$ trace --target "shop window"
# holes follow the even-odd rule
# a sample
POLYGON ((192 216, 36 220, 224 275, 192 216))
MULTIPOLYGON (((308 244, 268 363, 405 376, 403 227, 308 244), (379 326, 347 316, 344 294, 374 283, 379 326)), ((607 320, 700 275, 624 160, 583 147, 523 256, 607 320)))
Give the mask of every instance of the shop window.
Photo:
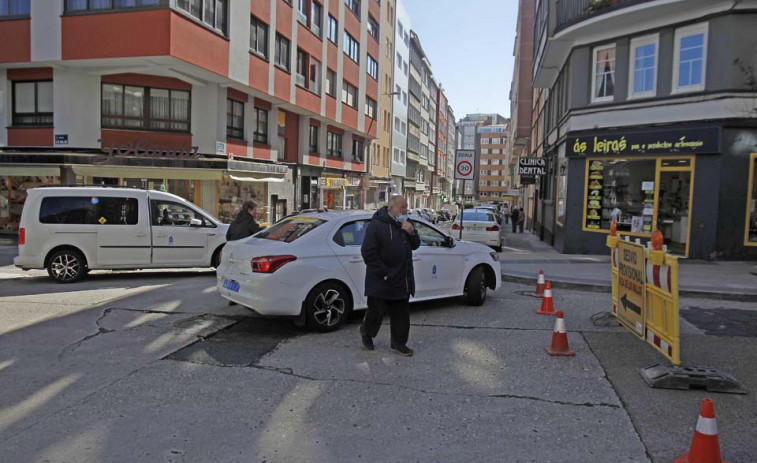
POLYGON ((757 246, 757 153, 752 153, 750 157, 748 194, 747 201, 746 228, 745 233, 745 245, 750 246, 757 246))
POLYGON ((268 187, 268 183, 262 182, 237 181, 230 179, 221 180, 218 190, 219 199, 217 217, 223 223, 231 223, 237 216, 243 203, 248 200, 254 200, 258 205, 258 222, 266 222, 269 218, 268 187))
POLYGON ((49 126, 53 125, 53 81, 35 81, 33 82, 13 82, 13 113, 12 118, 14 126, 49 126))
POLYGON ((618 231, 647 234, 651 233, 654 214, 654 206, 656 159, 627 160, 623 159, 588 159, 585 205, 585 228, 589 230, 609 230, 612 220, 617 221, 618 231))
POLYGON ((28 17, 30 14, 30 0, 0 0, 0 18, 19 17, 28 17))
POLYGON ((567 181, 568 161, 566 159, 560 161, 558 171, 557 183, 556 214, 556 223, 562 226, 565 226, 565 221, 567 205, 567 181))
POLYGON ((251 51, 263 58, 268 60, 268 25, 264 23, 256 17, 251 16, 251 28, 250 47, 251 51))
POLYGON ((615 55, 616 51, 615 44, 594 48, 593 63, 592 86, 593 90, 592 97, 592 102, 603 102, 612 101, 614 96, 615 72, 615 55))
POLYGON ((253 142, 263 144, 268 144, 268 111, 255 107, 255 129, 253 135, 253 142))
POLYGON ((137 198, 113 197, 49 197, 43 198, 40 208, 39 223, 50 224, 83 224, 108 226, 113 225, 137 225, 139 215, 137 198))
POLYGON ((343 135, 328 131, 327 134, 327 156, 342 158, 342 136, 343 135))
POLYGON ((676 30, 675 35, 674 49, 673 82, 674 93, 704 90, 705 84, 708 25, 706 23, 687 27, 676 30))
POLYGON ((166 131, 189 132, 190 124, 190 112, 191 104, 189 91, 141 87, 117 84, 102 83, 101 122, 103 127, 112 128, 134 128, 166 131))
POLYGON ((227 98, 227 137, 244 140, 244 103, 233 99, 227 98))

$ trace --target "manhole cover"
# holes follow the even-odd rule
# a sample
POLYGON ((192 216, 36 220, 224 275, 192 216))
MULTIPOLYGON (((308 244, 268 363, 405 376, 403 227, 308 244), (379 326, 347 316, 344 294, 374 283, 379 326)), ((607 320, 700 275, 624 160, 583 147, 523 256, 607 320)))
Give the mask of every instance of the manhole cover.
POLYGON ((680 314, 689 322, 709 335, 724 336, 734 336, 757 337, 757 311, 739 309, 721 308, 716 308, 712 309, 708 308, 692 307, 680 310, 680 314))
POLYGON ((295 327, 291 320, 276 320, 256 318, 247 318, 224 329, 207 338, 179 350, 165 357, 167 359, 220 366, 251 366, 263 356, 273 350, 283 341, 304 333, 303 329, 295 327))

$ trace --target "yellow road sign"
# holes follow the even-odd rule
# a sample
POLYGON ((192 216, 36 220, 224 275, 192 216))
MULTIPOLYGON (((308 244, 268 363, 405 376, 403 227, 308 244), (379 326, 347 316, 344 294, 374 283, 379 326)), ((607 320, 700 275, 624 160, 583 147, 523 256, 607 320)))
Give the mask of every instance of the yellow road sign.
POLYGON ((618 241, 617 268, 618 272, 617 313, 618 319, 639 337, 643 338, 645 334, 645 288, 646 284, 645 267, 645 249, 643 245, 621 240, 618 241))

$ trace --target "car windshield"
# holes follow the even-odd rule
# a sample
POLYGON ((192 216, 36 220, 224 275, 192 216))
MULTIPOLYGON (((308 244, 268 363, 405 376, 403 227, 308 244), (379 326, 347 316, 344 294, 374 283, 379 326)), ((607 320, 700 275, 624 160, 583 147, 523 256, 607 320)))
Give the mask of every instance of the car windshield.
POLYGON ((327 221, 321 219, 310 217, 297 216, 285 219, 254 235, 255 238, 259 238, 291 243, 327 221))
POLYGON ((465 210, 463 213, 463 220, 472 221, 491 222, 495 221, 493 214, 487 211, 465 210))

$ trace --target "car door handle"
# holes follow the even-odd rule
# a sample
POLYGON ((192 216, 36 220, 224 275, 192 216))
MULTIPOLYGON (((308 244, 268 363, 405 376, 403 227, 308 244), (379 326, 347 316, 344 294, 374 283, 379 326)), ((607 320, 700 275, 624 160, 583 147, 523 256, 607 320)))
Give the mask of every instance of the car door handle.
POLYGON ((208 233, 208 236, 214 236, 217 234, 213 233, 208 233))
POLYGON ((414 261, 418 261, 423 260, 419 257, 413 257, 412 260, 414 261))
POLYGON ((144 233, 138 233, 134 236, 139 237, 144 237, 147 235, 144 233))
POLYGON ((353 258, 349 260, 349 263, 363 263, 363 259, 361 258, 353 258))

